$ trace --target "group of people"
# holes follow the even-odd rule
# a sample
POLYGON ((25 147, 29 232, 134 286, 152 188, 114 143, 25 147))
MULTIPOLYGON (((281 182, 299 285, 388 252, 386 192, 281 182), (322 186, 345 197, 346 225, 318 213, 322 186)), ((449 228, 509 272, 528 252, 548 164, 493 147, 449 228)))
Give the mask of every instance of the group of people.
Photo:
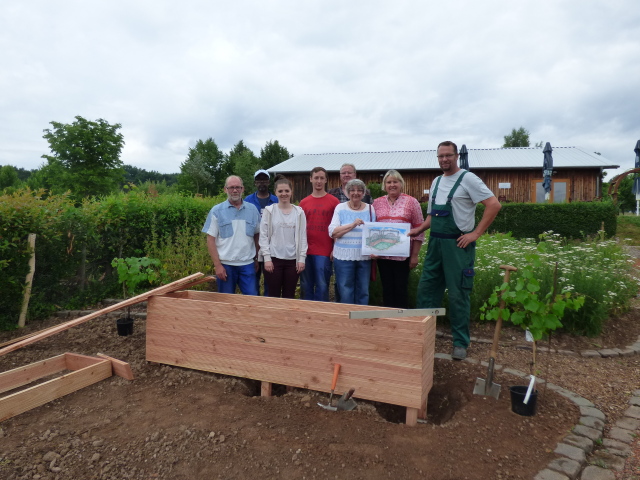
POLYGON ((409 308, 408 289, 409 271, 418 265, 418 254, 424 240, 424 231, 430 228, 428 250, 418 288, 417 308, 441 308, 445 288, 449 293, 449 309, 454 347, 452 355, 456 360, 465 358, 469 340, 470 294, 474 276, 475 242, 487 229, 501 208, 493 194, 477 176, 459 168, 457 146, 447 141, 438 145, 437 158, 443 174, 435 179, 431 187, 426 221, 417 199, 404 193, 404 179, 397 170, 389 170, 383 178, 382 187, 386 195, 373 200, 364 183, 357 178, 354 164, 344 164, 340 170, 341 186, 327 191, 327 170, 318 166, 309 173, 313 192, 297 205, 292 204, 293 186, 288 179, 278 175, 274 183, 274 194, 269 193, 270 173, 259 169, 254 176, 256 192, 243 199, 244 186, 241 177, 229 176, 225 183, 226 201, 214 206, 209 213, 203 229, 221 293, 235 293, 237 286, 244 295, 260 295, 260 277, 264 275, 264 295, 293 299, 299 278, 304 300, 328 301, 331 274, 335 271, 336 302, 367 305, 369 301, 369 284, 372 273, 379 269, 382 286, 384 307, 409 308), (407 223, 411 225, 408 257, 362 255, 362 226, 368 222, 407 223), (474 229, 475 206, 478 202, 486 205, 483 217, 474 229))

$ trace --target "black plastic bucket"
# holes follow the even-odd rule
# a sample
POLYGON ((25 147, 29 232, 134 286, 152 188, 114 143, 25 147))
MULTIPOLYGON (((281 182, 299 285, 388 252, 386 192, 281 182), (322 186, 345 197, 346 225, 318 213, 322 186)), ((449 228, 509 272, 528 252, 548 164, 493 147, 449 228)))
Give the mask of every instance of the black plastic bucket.
POLYGON ((527 404, 523 403, 529 386, 512 386, 510 389, 512 411, 517 414, 523 416, 534 416, 536 412, 536 404, 538 391, 536 390, 531 393, 529 400, 527 404))
POLYGON ((127 336, 133 334, 133 327, 134 319, 129 317, 121 318, 117 319, 116 323, 118 335, 123 336, 127 336))

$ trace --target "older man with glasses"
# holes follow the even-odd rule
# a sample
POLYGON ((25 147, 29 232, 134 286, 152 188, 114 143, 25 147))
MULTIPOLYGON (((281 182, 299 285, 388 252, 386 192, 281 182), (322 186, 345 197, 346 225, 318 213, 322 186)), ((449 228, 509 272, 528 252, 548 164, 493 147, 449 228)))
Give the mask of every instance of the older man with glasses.
POLYGON ((214 266, 217 279, 218 293, 235 293, 238 286, 244 295, 258 295, 256 287, 256 274, 258 245, 260 222, 260 216, 256 207, 250 203, 244 202, 242 197, 244 190, 242 179, 237 176, 231 176, 226 179, 224 188, 227 195, 227 200, 214 206, 209 213, 205 225, 207 236, 207 246, 214 266))
POLYGON ((465 359, 470 341, 469 329, 470 315, 470 296, 473 284, 476 240, 486 231, 502 207, 490 189, 474 174, 459 168, 457 144, 446 140, 438 145, 437 158, 443 174, 435 179, 431 186, 426 220, 419 226, 409 231, 409 236, 416 236, 427 229, 431 228, 427 253, 418 287, 417 308, 441 308, 445 288, 448 292, 449 300, 449 316, 453 340, 452 359, 459 360, 465 359), (475 211, 477 203, 482 203, 485 207, 481 221, 475 226, 475 211))

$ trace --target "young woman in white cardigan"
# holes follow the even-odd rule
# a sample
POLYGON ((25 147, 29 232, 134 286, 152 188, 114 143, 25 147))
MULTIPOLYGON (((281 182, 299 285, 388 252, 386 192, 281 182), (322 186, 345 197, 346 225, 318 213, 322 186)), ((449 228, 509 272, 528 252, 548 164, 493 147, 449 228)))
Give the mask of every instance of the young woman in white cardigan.
POLYGON ((291 182, 283 176, 276 178, 274 187, 278 202, 265 208, 261 220, 259 241, 260 255, 264 258, 265 280, 268 286, 268 295, 272 297, 294 298, 299 275, 304 270, 307 250, 306 217, 303 210, 291 203, 293 191, 291 182))

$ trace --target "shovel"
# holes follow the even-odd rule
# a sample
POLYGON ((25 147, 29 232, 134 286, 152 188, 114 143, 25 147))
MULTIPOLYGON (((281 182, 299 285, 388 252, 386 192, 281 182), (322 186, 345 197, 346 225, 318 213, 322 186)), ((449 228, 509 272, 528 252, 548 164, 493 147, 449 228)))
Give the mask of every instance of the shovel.
MULTIPOLYGON (((506 307, 501 293, 500 310, 496 324, 487 373, 487 379, 477 378, 474 389, 473 394, 490 396, 498 400, 499 397, 501 385, 493 382, 494 366, 498 347, 499 339, 502 323, 502 315, 501 311, 506 307)), ((501 265, 499 268, 505 270, 504 283, 509 283, 511 271, 517 271, 517 268, 509 265, 501 265)))
POLYGON ((357 403, 355 401, 352 397, 355 391, 355 388, 351 388, 349 391, 344 393, 340 398, 337 403, 336 407, 337 411, 349 411, 354 409, 357 407, 357 403))

